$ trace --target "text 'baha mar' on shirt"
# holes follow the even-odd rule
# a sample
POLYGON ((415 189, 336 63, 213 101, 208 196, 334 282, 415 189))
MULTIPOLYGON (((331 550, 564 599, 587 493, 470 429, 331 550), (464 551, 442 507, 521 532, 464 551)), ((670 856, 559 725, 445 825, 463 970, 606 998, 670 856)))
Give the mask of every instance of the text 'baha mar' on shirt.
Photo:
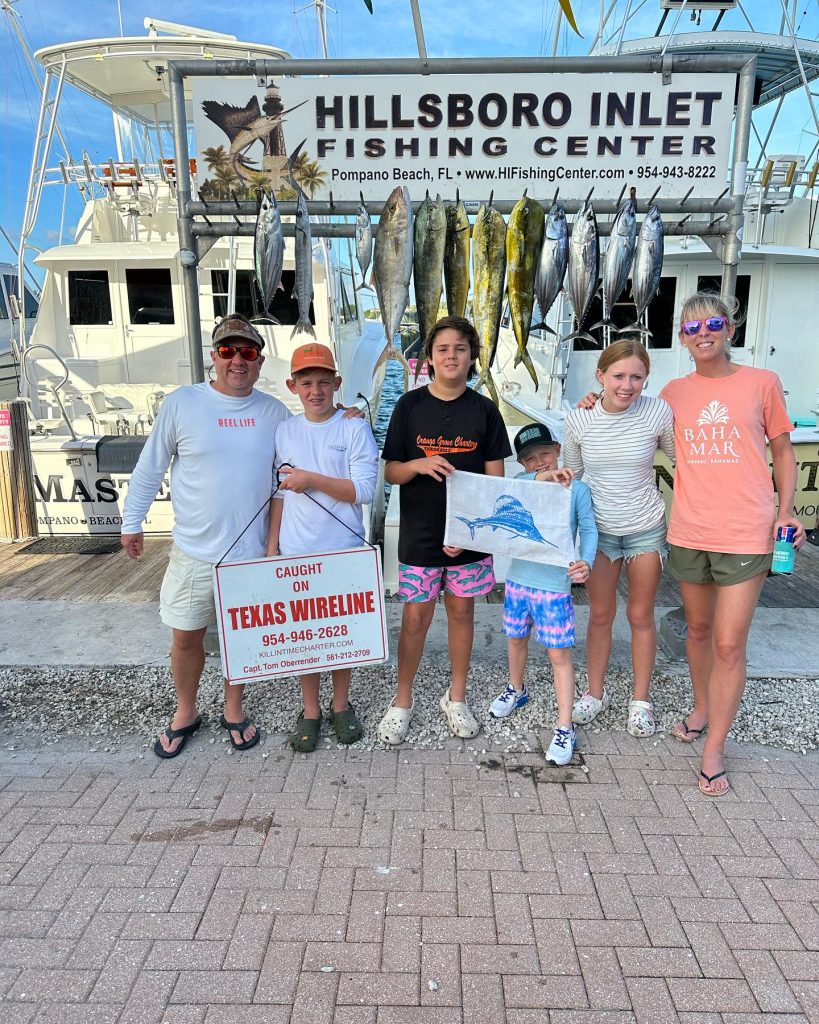
POLYGON ((775 372, 741 365, 733 374, 715 379, 694 373, 672 381, 661 392, 674 411, 677 459, 668 539, 673 544, 691 549, 742 554, 767 554, 773 550, 773 526, 775 519, 775 495, 766 450, 766 437, 770 440, 794 429, 788 414, 781 382, 775 372))
POLYGON ((156 422, 135 467, 125 501, 122 534, 138 533, 170 465, 171 498, 175 521, 172 538, 178 547, 190 557, 216 564, 230 548, 226 558, 233 562, 265 555, 269 515, 261 513, 246 532, 242 532, 273 491, 273 469, 276 430, 291 414, 279 400, 255 390, 247 397, 226 396, 206 382, 178 388, 164 399, 156 422))
MULTIPOLYGON (((596 525, 590 488, 583 481, 574 480, 571 487, 570 528, 577 550, 577 560, 584 561, 591 567, 594 563, 597 547, 598 530, 596 525)), ((506 574, 506 579, 534 589, 562 594, 571 593, 572 584, 566 568, 559 566, 514 557, 506 574)), ((536 473, 522 473, 516 478, 534 480, 536 473)))
MULTIPOLYGON (((485 463, 504 459, 511 454, 507 431, 498 410, 489 399, 468 388, 457 398, 448 401, 436 398, 426 386, 405 393, 396 404, 389 425, 382 456, 387 461, 404 462, 441 455, 457 470, 480 474, 485 473, 485 463)), ((467 550, 452 558, 443 552, 446 511, 446 484, 426 474, 419 474, 400 488, 400 522, 398 546, 399 560, 406 564, 424 567, 443 567, 468 564, 486 557, 485 553, 467 550)))
POLYGON ((674 457, 673 412, 664 399, 641 395, 622 413, 608 413, 599 400, 592 409, 575 409, 566 416, 562 452, 563 464, 585 480, 591 490, 598 531, 623 537, 659 525, 665 517, 664 501, 655 483, 654 460, 658 446, 672 461, 674 457))
POLYGON ((339 410, 325 422, 311 422, 302 414, 292 417, 278 429, 276 440, 276 468, 286 463, 303 470, 339 479, 351 479, 355 486, 355 503, 340 501, 317 489, 302 493, 278 491, 274 497, 284 501, 278 548, 283 556, 351 549, 365 544, 362 505, 372 502, 378 478, 379 453, 369 424, 362 418, 345 418, 344 410, 339 410))

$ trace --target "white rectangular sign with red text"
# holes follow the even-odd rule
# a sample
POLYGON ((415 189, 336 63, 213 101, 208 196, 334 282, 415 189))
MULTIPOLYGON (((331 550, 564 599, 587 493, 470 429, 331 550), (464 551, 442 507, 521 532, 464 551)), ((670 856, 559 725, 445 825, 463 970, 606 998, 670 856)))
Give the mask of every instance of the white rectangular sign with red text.
POLYGON ((370 547, 334 552, 297 556, 283 556, 223 564, 214 567, 214 587, 224 676, 231 683, 283 676, 293 676, 385 661, 389 657, 380 551, 370 547))

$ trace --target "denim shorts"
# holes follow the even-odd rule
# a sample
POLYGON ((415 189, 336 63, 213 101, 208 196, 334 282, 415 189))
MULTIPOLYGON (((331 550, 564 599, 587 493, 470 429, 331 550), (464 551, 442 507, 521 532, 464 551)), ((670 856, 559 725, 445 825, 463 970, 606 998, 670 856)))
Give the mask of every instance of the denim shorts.
POLYGON ((662 560, 668 555, 668 548, 666 540, 667 529, 665 518, 653 527, 626 535, 616 535, 603 532, 598 532, 598 551, 603 553, 612 562, 621 559, 629 560, 640 554, 657 552, 662 560))

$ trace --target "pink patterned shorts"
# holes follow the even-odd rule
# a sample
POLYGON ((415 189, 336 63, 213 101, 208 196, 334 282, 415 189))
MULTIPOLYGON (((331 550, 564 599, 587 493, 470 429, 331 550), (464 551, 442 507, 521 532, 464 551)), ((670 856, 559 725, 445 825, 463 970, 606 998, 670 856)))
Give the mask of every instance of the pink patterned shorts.
POLYGON ((437 599, 442 590, 457 597, 476 597, 483 596, 491 591, 495 585, 492 557, 488 556, 481 560, 463 565, 444 567, 420 567, 399 563, 399 584, 397 596, 400 601, 411 603, 423 603, 437 599))

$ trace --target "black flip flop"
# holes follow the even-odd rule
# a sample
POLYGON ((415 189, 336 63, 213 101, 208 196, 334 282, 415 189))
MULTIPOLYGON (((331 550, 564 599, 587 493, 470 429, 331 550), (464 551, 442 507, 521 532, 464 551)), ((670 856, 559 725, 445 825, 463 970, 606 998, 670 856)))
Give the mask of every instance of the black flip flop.
POLYGON ((236 731, 243 735, 244 731, 253 723, 246 717, 240 722, 236 723, 227 721, 223 713, 220 718, 220 723, 223 728, 229 731, 230 742, 234 749, 242 751, 249 749, 257 744, 260 738, 260 731, 257 726, 255 734, 249 740, 240 742, 235 741, 231 732, 236 731))
POLYGON ((698 787, 701 793, 709 797, 716 798, 726 795, 730 789, 730 785, 723 790, 716 791, 712 791, 704 788, 700 780, 704 779, 709 786, 718 779, 726 776, 726 770, 723 770, 710 777, 702 771, 699 772, 698 787))
POLYGON ((201 725, 201 716, 198 716, 195 721, 187 726, 180 729, 173 729, 170 725, 165 729, 164 733, 169 741, 173 741, 174 739, 181 738, 181 742, 174 750, 170 751, 165 750, 162 745, 159 738, 155 743, 153 749, 155 754, 162 759, 170 759, 174 758, 180 754, 184 748, 189 737, 192 736, 201 725))
POLYGON ((678 733, 673 731, 673 726, 669 734, 679 741, 685 743, 693 743, 703 735, 707 729, 707 723, 700 729, 693 728, 688 725, 688 719, 686 718, 680 723, 687 736, 682 736, 678 733), (690 733, 691 738, 688 737, 690 733))

